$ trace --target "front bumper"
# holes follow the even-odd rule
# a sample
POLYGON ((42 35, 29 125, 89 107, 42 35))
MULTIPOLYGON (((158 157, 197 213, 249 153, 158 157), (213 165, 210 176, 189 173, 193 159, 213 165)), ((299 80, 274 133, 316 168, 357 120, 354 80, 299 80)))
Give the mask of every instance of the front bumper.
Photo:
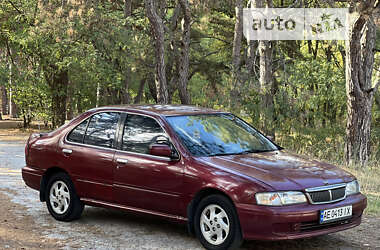
POLYGON ((335 203, 316 205, 306 204, 278 207, 271 207, 256 205, 238 204, 236 205, 239 217, 244 239, 251 240, 279 240, 303 238, 311 237, 335 232, 348 229, 357 226, 361 223, 361 217, 363 212, 367 205, 367 200, 365 196, 361 194, 357 194, 348 197, 344 200, 335 203), (353 214, 351 218, 339 221, 323 224, 319 224, 319 210, 346 206, 352 204, 353 214))

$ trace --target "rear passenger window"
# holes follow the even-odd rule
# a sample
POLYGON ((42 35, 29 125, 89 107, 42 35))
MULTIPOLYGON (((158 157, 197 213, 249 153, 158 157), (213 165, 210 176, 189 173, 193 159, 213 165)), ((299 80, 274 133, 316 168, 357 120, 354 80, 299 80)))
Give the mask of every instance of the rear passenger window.
POLYGON ((107 112, 96 114, 91 118, 84 138, 84 143, 86 144, 98 146, 111 148, 115 139, 118 121, 119 121, 120 115, 119 113, 107 112))
POLYGON ((123 134, 122 150, 139 153, 148 154, 150 145, 155 142, 157 138, 161 136, 165 136, 165 133, 159 124, 153 119, 148 117, 137 115, 128 115, 126 119, 123 134))
POLYGON ((73 142, 79 143, 83 143, 83 138, 86 131, 86 127, 87 127, 88 120, 85 120, 80 124, 73 130, 70 133, 67 138, 68 141, 73 142))

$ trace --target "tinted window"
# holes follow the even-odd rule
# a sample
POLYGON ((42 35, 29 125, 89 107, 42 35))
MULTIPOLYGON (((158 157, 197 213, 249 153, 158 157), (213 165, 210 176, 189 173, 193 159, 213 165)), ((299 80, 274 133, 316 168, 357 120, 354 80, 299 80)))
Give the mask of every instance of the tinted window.
POLYGON ((72 142, 83 143, 83 139, 86 129, 88 120, 85 120, 80 124, 73 130, 70 133, 67 138, 68 141, 72 142))
POLYGON ((156 142, 156 139, 161 136, 165 136, 165 133, 159 124, 153 119, 148 117, 136 115, 128 115, 125 124, 124 128, 123 137, 122 150, 146 154, 150 153, 149 152, 149 147, 152 143, 156 142))
POLYGON ((262 135, 256 130, 240 119, 230 114, 218 114, 214 115, 204 115, 182 116, 168 117, 167 119, 174 130, 191 153, 196 156, 204 156, 227 155, 237 154, 254 153, 278 150, 279 148, 262 135))
POLYGON ((119 113, 114 113, 109 112, 105 113, 94 114, 91 119, 88 126, 84 140, 84 144, 94 145, 104 147, 112 147, 115 138, 117 126, 120 115, 119 113))

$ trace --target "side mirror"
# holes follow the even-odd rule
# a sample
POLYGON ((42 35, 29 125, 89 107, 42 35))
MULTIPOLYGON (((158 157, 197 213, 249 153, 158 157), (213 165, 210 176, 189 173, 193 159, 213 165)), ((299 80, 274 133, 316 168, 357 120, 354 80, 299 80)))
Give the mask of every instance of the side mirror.
POLYGON ((152 155, 163 157, 173 158, 172 157, 172 151, 169 145, 165 144, 152 144, 150 147, 149 153, 152 155))

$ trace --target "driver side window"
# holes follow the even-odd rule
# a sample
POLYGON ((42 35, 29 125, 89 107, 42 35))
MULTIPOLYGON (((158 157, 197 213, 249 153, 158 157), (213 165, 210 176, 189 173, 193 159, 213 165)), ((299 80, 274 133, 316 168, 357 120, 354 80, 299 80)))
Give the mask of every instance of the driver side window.
POLYGON ((145 116, 128 114, 125 123, 123 133, 122 150, 132 152, 145 154, 149 154, 149 148, 151 144, 155 142, 158 137, 162 136, 166 136, 165 132, 157 122, 153 119, 145 116))

